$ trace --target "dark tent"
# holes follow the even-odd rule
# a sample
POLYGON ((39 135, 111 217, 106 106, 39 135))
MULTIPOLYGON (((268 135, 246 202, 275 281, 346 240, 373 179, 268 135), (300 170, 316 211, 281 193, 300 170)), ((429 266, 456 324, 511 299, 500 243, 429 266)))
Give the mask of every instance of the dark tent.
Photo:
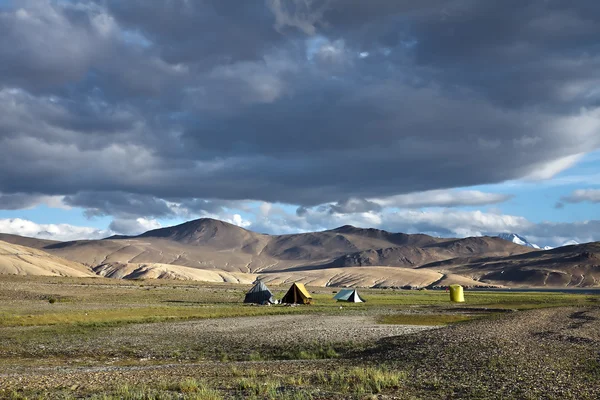
POLYGON ((260 304, 275 303, 275 301, 272 293, 262 281, 258 281, 255 286, 250 289, 245 296, 244 303, 253 303, 260 304))
POLYGON ((311 296, 302 283, 294 283, 290 288, 283 298, 282 297, 281 303, 290 304, 310 304, 312 299, 311 296))
POLYGON ((365 302, 365 300, 359 295, 357 290, 355 289, 343 289, 333 298, 337 300, 338 301, 353 302, 357 303, 361 302, 365 302))

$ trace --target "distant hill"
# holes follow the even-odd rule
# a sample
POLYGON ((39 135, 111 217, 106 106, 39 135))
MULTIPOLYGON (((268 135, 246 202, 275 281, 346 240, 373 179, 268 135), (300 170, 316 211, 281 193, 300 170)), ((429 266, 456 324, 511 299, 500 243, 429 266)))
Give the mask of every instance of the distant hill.
POLYGON ((543 286, 558 287, 600 287, 600 241, 578 245, 565 246, 545 251, 536 251, 504 257, 489 257, 459 258, 436 262, 419 267, 440 272, 456 274, 476 280, 498 285, 539 287, 543 286))
POLYGON ((187 222, 176 226, 152 230, 137 236, 138 239, 164 239, 187 245, 210 247, 217 251, 230 250, 236 250, 246 252, 253 254, 261 251, 264 247, 269 239, 268 235, 264 235, 252 232, 234 225, 218 220, 205 218, 187 222))
POLYGON ((8 235, 13 242, 28 243, 54 255, 82 264, 103 276, 122 278, 161 278, 221 280, 245 282, 259 276, 270 281, 281 282, 297 280, 312 284, 331 285, 403 286, 415 283, 426 285, 460 282, 469 285, 497 285, 600 286, 600 281, 595 280, 594 260, 598 251, 591 245, 572 246, 548 251, 541 251, 495 237, 439 238, 421 234, 393 233, 376 229, 364 229, 348 225, 325 231, 286 235, 271 235, 256 233, 222 221, 204 218, 174 226, 149 231, 137 236, 115 236, 107 239, 64 242, 53 242, 8 235), (569 261, 579 253, 590 253, 589 257, 579 264, 569 261), (576 276, 581 270, 585 277, 578 282, 576 276), (586 250, 580 250, 581 246, 588 246, 586 250), (561 251, 572 252, 567 255, 561 251))
POLYGON ((0 241, 0 275, 18 275, 51 276, 80 277, 89 277, 96 276, 89 268, 78 263, 60 258, 40 250, 0 241))
POLYGON ((40 239, 27 237, 4 233, 0 233, 0 241, 13 244, 24 246, 37 249, 42 249, 47 246, 61 242, 50 240, 40 239))
POLYGON ((407 245, 380 249, 371 249, 359 252, 348 254, 338 258, 328 265, 332 267, 366 266, 373 265, 391 265, 412 268, 440 260, 445 260, 460 257, 479 255, 496 256, 506 256, 528 252, 529 250, 514 244, 509 244, 499 238, 489 237, 472 237, 463 239, 451 239, 441 240, 420 246, 411 246, 407 245))
POLYGON ((219 269, 224 271, 250 273, 299 269, 371 265, 413 267, 427 263, 467 255, 512 255, 530 251, 529 249, 494 238, 442 239, 420 234, 413 235, 345 226, 327 231, 285 235, 269 235, 256 233, 222 221, 204 218, 171 227, 153 230, 134 237, 118 237, 96 241, 78 241, 49 244, 45 249, 54 254, 83 263, 91 267, 113 263, 150 263, 171 264, 203 269, 219 269))

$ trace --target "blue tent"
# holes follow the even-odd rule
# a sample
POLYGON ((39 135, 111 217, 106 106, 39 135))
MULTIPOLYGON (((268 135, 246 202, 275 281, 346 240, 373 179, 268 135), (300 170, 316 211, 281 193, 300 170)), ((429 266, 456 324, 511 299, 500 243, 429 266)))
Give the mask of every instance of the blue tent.
POLYGON ((357 303, 364 302, 366 301, 359 295, 357 290, 355 289, 343 289, 333 297, 338 301, 351 302, 357 303))

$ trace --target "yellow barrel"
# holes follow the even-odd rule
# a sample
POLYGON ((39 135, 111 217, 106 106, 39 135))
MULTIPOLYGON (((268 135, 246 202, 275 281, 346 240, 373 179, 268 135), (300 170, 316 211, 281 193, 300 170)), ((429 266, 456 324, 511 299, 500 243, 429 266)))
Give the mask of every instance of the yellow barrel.
POLYGON ((464 298, 463 287, 460 285, 454 284, 456 285, 450 285, 450 300, 453 302, 465 302, 464 298))

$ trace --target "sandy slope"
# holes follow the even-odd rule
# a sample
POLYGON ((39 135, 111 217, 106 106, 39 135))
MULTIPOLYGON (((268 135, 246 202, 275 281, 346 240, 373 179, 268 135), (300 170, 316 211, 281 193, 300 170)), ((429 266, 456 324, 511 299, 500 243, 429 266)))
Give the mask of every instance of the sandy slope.
MULTIPOLYGON (((259 274, 226 271, 218 269, 202 269, 162 263, 125 263, 113 262, 100 265, 92 270, 85 266, 38 250, 0 241, 0 274, 40 275, 82 277, 99 276, 120 279, 170 279, 251 284, 258 277, 272 284, 285 284, 296 281, 315 286, 337 286, 376 287, 403 286, 407 285, 420 287, 429 285, 435 282, 473 284, 478 283, 467 278, 449 275, 445 276, 441 273, 425 269, 420 270, 405 268, 380 266, 336 268, 322 268, 311 270, 299 270, 267 272, 259 274)), ((111 246, 107 240, 106 245, 111 246)))
POLYGON ((78 263, 66 260, 49 254, 39 250, 21 246, 0 241, 0 274, 27 275, 61 276, 78 277, 89 277, 96 276, 90 269, 78 263))
POLYGON ((259 274, 263 281, 274 284, 284 284, 292 282, 301 282, 313 286, 354 287, 401 287, 406 285, 424 287, 436 283, 448 284, 459 283, 465 285, 481 285, 481 283, 461 276, 451 275, 446 275, 430 270, 418 270, 406 268, 376 266, 371 267, 326 268, 326 269, 289 272, 285 271, 279 272, 259 274))
POLYGON ((458 275, 443 275, 435 271, 388 267, 365 267, 331 268, 303 271, 286 271, 255 274, 229 272, 215 269, 205 270, 170 264, 134 263, 124 264, 118 263, 104 265, 94 268, 95 272, 102 276, 119 279, 171 279, 250 284, 258 278, 268 283, 275 284, 288 284, 292 282, 302 282, 311 286, 356 287, 380 287, 403 286, 407 285, 423 287, 433 283, 475 285, 480 283, 458 275))
POLYGON ((95 271, 98 275, 110 278, 123 279, 165 279, 192 280, 208 282, 223 282, 249 284, 255 281, 256 275, 252 274, 220 271, 222 270, 209 270, 199 269, 176 265, 153 263, 129 263, 125 264, 115 263, 116 264, 104 265, 94 268, 95 271))

